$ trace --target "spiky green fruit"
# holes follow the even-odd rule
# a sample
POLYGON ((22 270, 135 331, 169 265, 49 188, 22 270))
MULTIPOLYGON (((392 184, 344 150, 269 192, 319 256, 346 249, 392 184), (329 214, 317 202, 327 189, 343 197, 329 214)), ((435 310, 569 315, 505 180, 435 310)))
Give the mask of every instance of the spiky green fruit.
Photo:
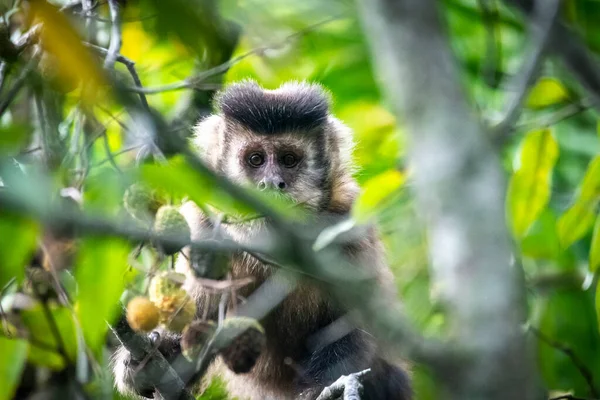
POLYGON ((180 342, 182 353, 188 360, 192 361, 197 357, 204 346, 216 330, 216 325, 211 321, 204 321, 199 320, 191 322, 184 330, 180 342))
POLYGON ((157 213, 158 209, 166 203, 166 199, 160 194, 158 190, 152 189, 141 183, 134 183, 128 188, 124 194, 123 201, 125 209, 136 219, 147 222, 152 220, 153 216, 157 213))
POLYGON ((218 330, 215 339, 216 346, 222 348, 219 352, 225 363, 233 373, 247 373, 252 369, 258 359, 266 344, 266 339, 263 327, 254 319, 246 317, 234 317, 226 319, 218 330))
MULTIPOLYGON (((175 206, 161 206, 157 212, 154 227, 154 232, 158 235, 163 236, 170 239, 170 240, 182 242, 189 242, 191 234, 189 225, 183 216, 175 206)), ((180 251, 183 246, 180 244, 171 243, 167 244, 162 243, 160 246, 163 251, 166 255, 171 255, 180 251)))
POLYGON ((191 323, 196 315, 197 310, 195 302, 184 290, 180 289, 171 294, 162 297, 155 302, 154 303, 160 311, 160 322, 168 331, 181 333, 187 325, 191 323))
POLYGON ((155 303, 159 302, 162 297, 172 295, 181 290, 181 288, 186 278, 184 274, 179 273, 172 271, 160 271, 151 279, 148 290, 148 296, 151 301, 155 303))

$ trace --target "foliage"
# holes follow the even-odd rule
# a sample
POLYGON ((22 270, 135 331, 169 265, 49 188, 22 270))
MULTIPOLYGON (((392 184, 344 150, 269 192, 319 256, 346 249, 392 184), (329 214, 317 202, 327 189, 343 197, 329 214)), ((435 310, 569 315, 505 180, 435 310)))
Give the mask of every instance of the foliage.
MULTIPOLYGON (((332 93, 334 113, 355 131, 357 179, 364 189, 353 211, 354 223, 375 219, 384 238, 400 295, 411 322, 427 336, 443 338, 449 335, 443 307, 429 283, 427 239, 420 216, 410 192, 410 172, 406 167, 408 151, 403 122, 395 119, 381 95, 354 5, 349 2, 256 0, 213 2, 206 0, 180 1, 121 1, 123 57, 110 72, 102 68, 107 53, 86 44, 109 48, 111 35, 110 12, 106 2, 94 2, 91 18, 84 18, 81 6, 37 1, 0 2, 4 26, 10 26, 14 41, 37 23, 42 23, 41 52, 55 61, 49 67, 40 61, 24 81, 18 78, 38 56, 32 44, 12 62, 0 48, 2 63, 0 138, 0 192, 22 193, 10 210, 0 207, 0 280, 3 322, 0 339, 0 399, 35 393, 24 378, 25 363, 50 371, 54 378, 63 372, 100 398, 116 398, 106 374, 108 370, 107 354, 114 345, 107 323, 116 323, 121 301, 146 292, 149 278, 157 269, 168 269, 172 261, 148 246, 140 250, 136 238, 113 237, 98 221, 120 222, 144 229, 126 217, 121 198, 133 181, 163 190, 172 205, 189 198, 208 209, 213 207, 237 218, 257 212, 176 150, 163 138, 189 138, 192 124, 208 113, 214 90, 227 83, 251 77, 270 89, 289 79, 319 81, 332 93), (79 251, 69 268, 50 268, 47 286, 60 282, 65 292, 44 296, 28 291, 33 267, 44 271, 37 249, 45 242, 47 250, 76 237, 79 251), (60 227, 64 220, 48 218, 48 209, 56 205, 74 220, 81 200, 89 223, 87 232, 62 232, 47 243, 42 240, 52 224, 60 227), (127 64, 130 60, 148 93, 140 96, 127 64), (201 73, 232 59, 231 66, 204 77, 201 73), (21 292, 27 293, 29 304, 17 307, 21 292)), ((600 306, 597 273, 600 266, 600 140, 597 116, 578 85, 558 62, 546 59, 507 144, 500 150, 508 184, 506 201, 507 223, 512 229, 515 253, 526 278, 530 333, 546 388, 596 398, 600 389, 600 306)), ((440 8, 449 28, 448 40, 460 64, 463 84, 485 123, 493 122, 507 92, 503 83, 520 69, 527 29, 520 17, 497 1, 446 0, 440 8)), ((565 1, 564 16, 580 31, 591 51, 600 52, 599 3, 591 0, 565 1)), ((413 369, 417 399, 440 399, 436 380, 423 365, 413 369)), ((226 399, 222 385, 216 382, 200 399, 226 399)), ((268 204, 290 219, 294 216, 284 202, 268 198, 268 204)))

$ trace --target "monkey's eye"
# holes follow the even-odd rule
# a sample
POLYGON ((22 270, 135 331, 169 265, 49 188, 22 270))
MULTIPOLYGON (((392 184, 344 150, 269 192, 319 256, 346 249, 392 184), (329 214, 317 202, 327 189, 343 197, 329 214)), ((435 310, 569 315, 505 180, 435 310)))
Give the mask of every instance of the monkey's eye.
POLYGON ((281 160, 282 164, 287 168, 291 168, 295 166, 298 162, 298 161, 297 157, 293 154, 292 153, 288 153, 282 156, 281 160))
POLYGON ((253 167, 260 167, 264 162, 264 156, 260 153, 252 153, 247 159, 249 164, 253 167))

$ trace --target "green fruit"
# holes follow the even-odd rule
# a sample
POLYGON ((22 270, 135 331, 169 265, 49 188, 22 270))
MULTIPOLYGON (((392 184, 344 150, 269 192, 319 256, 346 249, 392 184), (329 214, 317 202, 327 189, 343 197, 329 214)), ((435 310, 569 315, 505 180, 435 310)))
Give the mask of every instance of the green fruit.
POLYGON ((246 317, 233 317, 225 320, 217 332, 215 340, 215 344, 218 348, 222 348, 219 352, 228 368, 235 373, 247 373, 252 369, 258 359, 266 344, 266 339, 263 328, 256 320, 246 317))
MULTIPOLYGON (((162 206, 157 212, 154 227, 154 232, 158 235, 168 238, 174 241, 185 242, 189 242, 191 234, 189 226, 183 216, 175 206, 162 206)), ((183 245, 170 243, 159 245, 165 254, 172 255, 180 251, 183 245)))
POLYGON ((148 297, 152 302, 157 303, 165 296, 169 296, 179 292, 186 278, 184 274, 171 271, 162 271, 155 275, 150 282, 148 290, 148 297))
POLYGON ((193 361, 200 353, 203 347, 214 333, 216 329, 216 325, 211 321, 203 321, 197 320, 188 325, 183 332, 180 342, 182 353, 188 360, 193 361))
POLYGON ((135 218, 142 221, 151 221, 153 216, 162 205, 166 203, 166 199, 155 190, 151 189, 140 183, 134 183, 126 191, 124 195, 123 201, 125 209, 135 218))
POLYGON ((182 332, 186 326, 192 322, 196 315, 197 310, 195 302, 184 290, 180 289, 173 293, 162 297, 154 303, 160 311, 160 323, 168 330, 174 332, 182 332))

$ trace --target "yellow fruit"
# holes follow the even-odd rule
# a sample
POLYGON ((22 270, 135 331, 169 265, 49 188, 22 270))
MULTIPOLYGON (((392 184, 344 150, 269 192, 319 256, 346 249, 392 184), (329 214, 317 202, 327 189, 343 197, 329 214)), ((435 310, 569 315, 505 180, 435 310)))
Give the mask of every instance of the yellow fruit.
POLYGON ((180 289, 169 295, 162 296, 155 304, 160 311, 160 323, 168 330, 174 332, 182 332, 185 327, 193 321, 197 311, 195 302, 185 291, 180 289))
POLYGON ((163 271, 156 274, 151 281, 148 290, 148 296, 151 301, 155 303, 158 303, 162 297, 170 295, 179 291, 185 279, 185 275, 183 274, 170 271, 163 271))
MULTIPOLYGON (((172 240, 183 242, 188 242, 190 239, 191 232, 186 220, 176 207, 172 206, 162 206, 157 210, 154 228, 154 232, 158 235, 163 236, 172 240)), ((177 253, 184 246, 177 244, 162 244, 161 247, 165 254, 170 255, 177 253)))
POLYGON ((160 316, 159 310, 149 299, 139 296, 134 298, 128 303, 126 316, 129 324, 132 329, 139 332, 148 332, 154 329, 158 324, 160 316))

